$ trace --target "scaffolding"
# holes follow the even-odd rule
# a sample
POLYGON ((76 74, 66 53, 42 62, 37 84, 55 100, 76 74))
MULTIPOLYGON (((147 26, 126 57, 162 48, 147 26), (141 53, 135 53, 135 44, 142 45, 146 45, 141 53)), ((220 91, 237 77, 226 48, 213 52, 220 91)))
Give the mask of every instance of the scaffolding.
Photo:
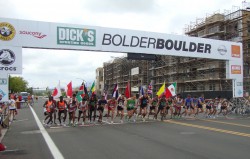
MULTIPOLYGON (((144 60, 128 60, 127 57, 117 57, 112 61, 104 63, 104 76, 105 90, 108 92, 109 96, 112 92, 114 87, 114 84, 118 84, 119 93, 121 94, 125 92, 126 86, 129 81, 132 88, 135 87, 146 86, 149 82, 148 66, 148 62, 144 60), (139 66, 139 73, 136 75, 131 75, 131 69, 135 68, 139 66)), ((138 93, 139 90, 134 93, 138 93)))
MULTIPOLYGON (((241 42, 243 46, 244 74, 244 90, 248 93, 250 89, 249 74, 250 74, 249 67, 250 55, 249 57, 250 39, 250 12, 247 10, 250 9, 250 4, 247 2, 242 2, 242 9, 237 6, 233 6, 231 10, 224 10, 224 13, 217 11, 212 14, 207 14, 205 18, 196 18, 196 22, 190 22, 190 25, 186 25, 184 29, 185 34, 189 36, 193 36, 197 37, 231 41, 237 42, 241 42)), ((192 63, 186 62, 180 62, 186 70, 186 74, 184 87, 184 91, 214 90, 223 91, 231 90, 232 86, 231 87, 232 81, 226 78, 226 62, 224 61, 212 60, 206 59, 184 58, 181 61, 196 60, 192 63), (193 65, 195 62, 195 66, 193 65)), ((179 68, 182 66, 180 64, 179 68)))

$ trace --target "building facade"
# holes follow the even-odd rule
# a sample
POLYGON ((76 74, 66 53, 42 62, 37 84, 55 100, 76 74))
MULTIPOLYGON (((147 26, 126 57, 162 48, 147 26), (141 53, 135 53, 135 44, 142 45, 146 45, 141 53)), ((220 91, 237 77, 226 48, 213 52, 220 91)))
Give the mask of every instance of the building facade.
MULTIPOLYGON (((241 9, 238 7, 233 7, 232 11, 228 10, 223 13, 215 13, 212 15, 205 18, 197 18, 195 22, 192 23, 185 28, 185 34, 189 36, 214 39, 238 42, 242 43, 243 49, 243 74, 244 72, 243 86, 246 95, 250 90, 250 73, 249 69, 250 45, 250 11, 245 8, 241 9)), ((231 80, 226 78, 226 61, 211 60, 200 59, 199 60, 195 62, 198 63, 196 67, 191 67, 191 69, 197 77, 191 81, 185 81, 184 87, 184 91, 188 91, 193 89, 198 91, 202 89, 205 91, 210 90, 221 91, 223 92, 232 90, 231 84, 232 82, 231 80), (187 86, 195 82, 195 86, 191 87, 187 86), (201 60, 202 63, 198 62, 201 60), (201 83, 202 85, 198 84, 201 83)))
POLYGON ((149 66, 147 61, 143 60, 128 60, 127 57, 118 57, 111 61, 107 62, 105 62, 103 67, 104 69, 104 90, 110 95, 112 94, 114 87, 115 84, 118 84, 118 89, 120 94, 124 94, 126 87, 129 81, 131 88, 131 92, 134 93, 138 93, 140 85, 145 87, 148 83, 149 78, 148 76, 148 72, 149 66))

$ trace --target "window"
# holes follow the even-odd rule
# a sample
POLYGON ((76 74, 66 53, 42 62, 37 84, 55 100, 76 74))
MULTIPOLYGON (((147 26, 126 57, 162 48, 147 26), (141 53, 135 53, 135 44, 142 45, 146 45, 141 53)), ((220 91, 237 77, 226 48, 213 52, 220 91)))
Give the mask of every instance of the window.
POLYGON ((209 86, 209 90, 215 90, 215 84, 214 83, 210 83, 209 86))

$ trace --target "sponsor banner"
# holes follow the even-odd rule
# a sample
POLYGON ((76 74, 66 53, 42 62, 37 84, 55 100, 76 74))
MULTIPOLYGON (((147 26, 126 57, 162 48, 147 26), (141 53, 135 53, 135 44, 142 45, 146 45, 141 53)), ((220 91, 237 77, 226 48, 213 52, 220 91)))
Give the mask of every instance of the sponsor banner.
POLYGON ((8 75, 7 74, 3 75, 5 74, 1 74, 0 83, 0 93, 2 96, 2 101, 8 101, 8 93, 9 95, 8 86, 8 75))
POLYGON ((188 57, 208 58, 226 60, 242 58, 242 44, 240 43, 193 37, 160 33, 140 31, 121 29, 90 26, 79 25, 58 23, 54 23, 22 20, 8 19, 0 18, 1 33, 0 40, 1 45, 7 45, 37 48, 44 48, 80 50, 107 51, 114 52, 137 53, 168 55, 188 57))
POLYGON ((124 52, 133 53, 142 53, 168 55, 188 57, 192 57, 209 58, 214 59, 229 60, 233 58, 231 55, 232 48, 241 48, 241 44, 239 43, 208 39, 175 35, 166 34, 150 32, 134 31, 132 30, 118 29, 102 28, 101 32, 101 36, 99 40, 101 46, 101 50, 106 51, 124 52), (232 47, 233 44, 236 47, 232 47))
POLYGON ((0 45, 0 73, 3 74, 21 74, 22 72, 22 49, 21 47, 17 47, 3 46, 0 45))
MULTIPOLYGON (((227 77, 237 80, 237 82, 243 82, 242 63, 242 45, 241 43, 193 37, 166 34, 162 33, 150 32, 131 30, 90 26, 70 24, 44 22, 23 20, 0 18, 0 71, 6 73, 22 73, 21 58, 21 47, 34 48, 56 49, 60 49, 94 51, 115 52, 152 54, 176 56, 201 58, 205 58, 225 60, 229 61, 227 64, 227 77), (14 47, 6 47, 8 46, 16 46, 14 47)), ((236 83, 234 89, 241 89, 242 86, 237 86, 236 83)))
POLYGON ((241 65, 231 65, 231 74, 241 74, 241 65))
POLYGON ((241 50, 240 46, 236 45, 232 45, 231 48, 232 52, 231 50, 231 56, 236 58, 240 58, 241 56, 241 50))
POLYGON ((4 40, 0 38, 0 45, 17 46, 25 47, 30 48, 67 49, 74 50, 96 50, 96 51, 100 50, 100 46, 96 46, 97 40, 97 36, 99 28, 100 27, 86 26, 70 24, 54 23, 34 21, 0 18, 0 23, 9 23, 15 30, 15 35, 11 33, 12 37, 8 41, 4 41, 4 40))
POLYGON ((242 79, 233 79, 233 97, 243 97, 244 93, 243 95, 243 84, 241 83, 243 83, 242 79))
POLYGON ((68 45, 85 46, 96 46, 96 30, 94 29, 83 28, 63 27, 59 27, 61 26, 57 27, 57 44, 60 45, 68 45))

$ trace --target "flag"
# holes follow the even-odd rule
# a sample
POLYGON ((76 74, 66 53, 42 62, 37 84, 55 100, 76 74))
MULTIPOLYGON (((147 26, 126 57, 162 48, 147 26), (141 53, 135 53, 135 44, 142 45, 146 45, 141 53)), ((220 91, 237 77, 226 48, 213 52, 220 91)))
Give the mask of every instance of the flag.
POLYGON ((95 80, 92 84, 91 88, 90 89, 90 95, 95 94, 95 80))
POLYGON ((56 86, 54 90, 53 91, 52 95, 54 98, 58 98, 63 94, 61 94, 60 81, 57 86, 57 88, 56 86))
POLYGON ((72 97, 73 93, 72 86, 72 82, 70 82, 67 86, 67 90, 66 88, 67 92, 66 90, 66 96, 71 97, 72 97))
POLYGON ((128 81, 125 91, 125 96, 126 98, 130 98, 130 82, 128 81))
POLYGON ((84 85, 81 85, 79 88, 78 93, 77 91, 77 95, 80 95, 85 94, 84 89, 84 85))
POLYGON ((177 86, 176 82, 174 83, 167 87, 169 88, 166 89, 165 96, 166 94, 166 98, 168 98, 176 95, 176 84, 177 86))
POLYGON ((148 94, 153 94, 152 88, 153 90, 152 84, 152 80, 148 86, 148 91, 147 89, 148 94))
POLYGON ((139 94, 140 96, 144 95, 144 90, 142 86, 139 87, 140 91, 139 89, 139 94))
POLYGON ((78 92, 77 93, 76 97, 79 102, 81 101, 85 94, 84 89, 84 85, 81 85, 79 88, 78 92))
POLYGON ((158 96, 161 96, 165 91, 165 83, 164 81, 163 85, 162 85, 157 93, 158 96))
POLYGON ((118 88, 118 84, 115 84, 114 91, 113 89, 112 97, 115 97, 117 99, 119 95, 118 88))
POLYGON ((86 85, 83 83, 84 89, 85 96, 86 95, 88 95, 88 93, 86 85))

